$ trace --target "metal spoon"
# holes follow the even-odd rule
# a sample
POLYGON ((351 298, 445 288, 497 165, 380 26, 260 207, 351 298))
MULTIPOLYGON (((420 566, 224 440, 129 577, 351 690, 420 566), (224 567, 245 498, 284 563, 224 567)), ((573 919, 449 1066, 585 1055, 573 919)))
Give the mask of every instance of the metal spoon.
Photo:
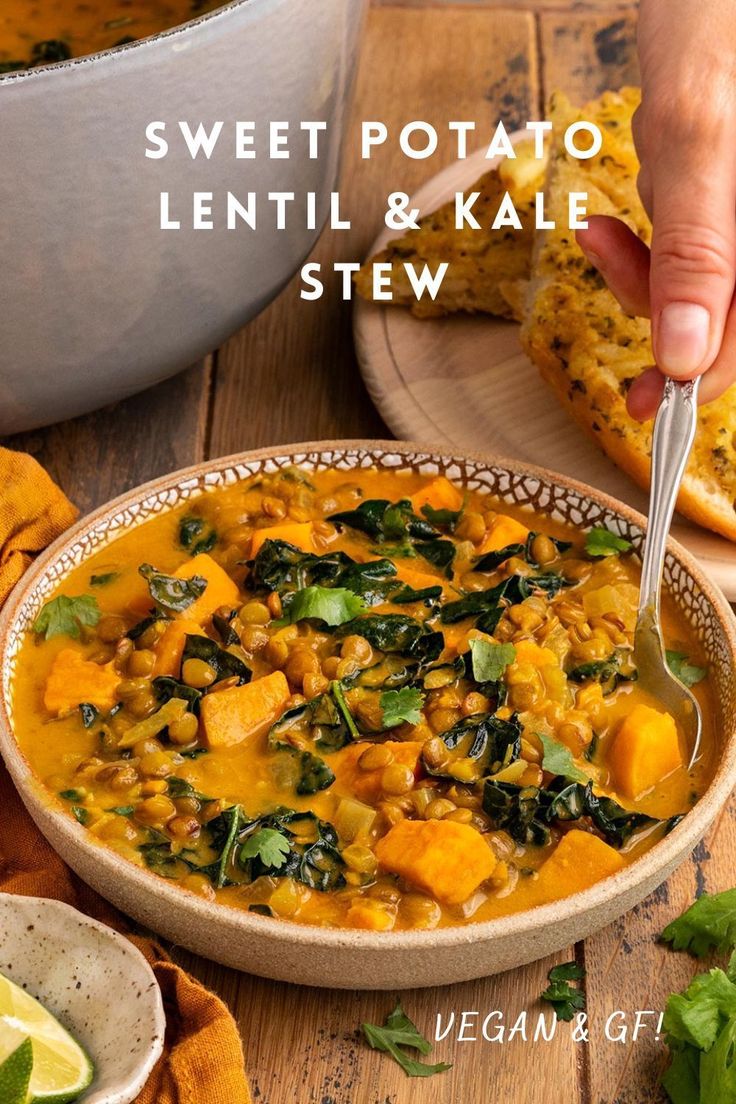
POLYGON ((638 671, 638 685, 660 702, 673 717, 680 733, 686 737, 690 751, 689 768, 693 765, 699 751, 702 723, 700 708, 693 694, 672 673, 667 665, 660 621, 660 594, 667 539, 680 485, 695 435, 697 420, 697 397, 700 379, 680 383, 668 377, 655 422, 653 434, 649 516, 643 551, 639 608, 634 640, 634 661, 638 671))

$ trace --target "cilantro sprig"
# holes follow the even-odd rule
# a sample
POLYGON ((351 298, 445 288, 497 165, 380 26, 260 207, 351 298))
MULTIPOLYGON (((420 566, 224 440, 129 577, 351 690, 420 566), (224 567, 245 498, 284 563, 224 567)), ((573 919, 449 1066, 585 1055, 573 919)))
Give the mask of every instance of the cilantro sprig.
POLYGON ((313 585, 294 592, 284 611, 284 622, 293 623, 311 618, 323 622, 329 626, 338 626, 352 620, 365 610, 366 606, 362 598, 349 589, 338 587, 324 587, 313 585))
POLYGON ((586 536, 585 551, 590 557, 605 557, 619 554, 630 550, 632 546, 630 541, 614 533, 603 525, 591 529, 586 536))
POLYGON ((382 712, 382 721, 384 728, 393 728, 403 723, 418 724, 421 720, 421 712, 424 702, 423 694, 419 690, 407 687, 396 690, 390 690, 382 693, 380 699, 380 705, 382 712))
POLYGON ((290 844, 287 838, 278 830, 270 828, 261 828, 250 836, 240 849, 240 859, 260 858, 264 865, 277 869, 283 867, 290 850, 290 844))
POLYGON ((546 734, 538 733, 543 749, 542 769, 554 775, 561 776, 573 781, 585 784, 589 781, 589 776, 577 767, 571 752, 566 746, 546 734))
POLYGON ((585 970, 574 961, 570 961, 553 967, 548 973, 548 986, 541 995, 541 999, 549 1003, 552 1007, 558 1020, 571 1021, 576 1013, 584 1010, 586 1006, 585 994, 581 988, 571 985, 570 981, 581 981, 585 976, 585 970))
POLYGON ((472 658, 473 676, 476 682, 497 682, 510 664, 514 662, 516 655, 516 648, 511 643, 498 644, 479 638, 470 642, 472 658))
POLYGON ((452 1063, 443 1063, 431 1064, 419 1061, 406 1053, 401 1047, 414 1049, 424 1056, 431 1052, 432 1047, 428 1040, 419 1032, 416 1026, 407 1016, 399 1002, 382 1026, 366 1023, 361 1024, 364 1037, 371 1047, 389 1054, 404 1071, 407 1076, 418 1077, 426 1077, 449 1070, 452 1063))
POLYGON ((673 949, 688 951, 697 957, 703 957, 712 950, 726 952, 736 948, 736 888, 713 895, 704 894, 677 919, 671 922, 662 932, 662 940, 672 945, 673 949))
POLYGON ((45 604, 34 622, 33 629, 36 634, 44 636, 47 640, 58 635, 66 635, 78 640, 82 626, 93 627, 99 622, 101 614, 95 597, 88 594, 74 596, 60 595, 45 604))
POLYGON ((672 993, 668 999, 663 1019, 663 1027, 672 1056, 671 1063, 662 1077, 662 1084, 673 1104, 721 1104, 736 1098, 736 952, 736 888, 712 895, 704 894, 681 916, 665 928, 661 938, 674 948, 701 957, 713 951, 732 952, 726 970, 716 967, 695 977, 683 993, 672 993))

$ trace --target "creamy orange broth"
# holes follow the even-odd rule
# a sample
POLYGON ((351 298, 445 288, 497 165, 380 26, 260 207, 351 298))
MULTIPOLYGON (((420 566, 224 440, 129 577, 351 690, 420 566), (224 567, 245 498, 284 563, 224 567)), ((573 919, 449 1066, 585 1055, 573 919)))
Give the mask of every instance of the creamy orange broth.
MULTIPOLYGON (((632 718, 663 717, 663 707, 646 699, 634 681, 623 681, 611 693, 579 668, 617 655, 621 671, 628 673, 639 569, 630 554, 593 559, 583 551, 585 535, 483 497, 417 475, 331 472, 267 476, 208 494, 125 533, 70 574, 58 594, 94 596, 101 618, 81 628, 79 637, 30 633, 21 650, 13 692, 18 742, 41 780, 103 845, 205 897, 305 923, 384 929, 426 928, 492 918, 566 895, 618 870, 664 835, 668 819, 687 812, 711 777, 717 756, 712 689, 706 676, 695 688, 705 721, 702 756, 690 772, 681 741, 674 770, 665 729, 622 732, 632 718), (382 600, 358 613, 347 629, 312 618, 283 624, 283 608, 292 599, 287 585, 269 589, 253 559, 254 532, 261 564, 279 548, 283 525, 318 557, 341 551, 360 564, 384 554, 398 571, 382 600), (621 816, 629 809, 657 819, 617 838, 586 808, 574 820, 553 817, 527 830, 504 818, 487 795, 504 794, 516 809, 521 792, 539 801, 570 784, 550 770, 540 733, 571 770, 592 781, 592 794, 615 799, 621 816), (426 558, 415 536, 387 541, 325 519, 372 499, 412 500, 410 516, 424 520, 425 493, 436 506, 461 513, 454 533, 448 532, 448 516, 434 515, 435 537, 456 546, 449 578, 426 558), (384 678, 386 666, 415 662, 371 645, 366 619, 387 615, 409 616, 423 633, 443 632, 443 650, 412 669, 407 680, 418 714, 387 729, 383 686, 358 685, 384 678), (163 730, 132 743, 133 726, 156 722, 165 697, 156 689, 166 642, 194 612, 186 639, 208 637, 248 669, 249 683, 232 676, 204 685, 216 669, 195 657, 169 659, 168 677, 206 692, 163 730), (155 606, 138 566, 146 562, 167 575, 193 561, 180 541, 182 520, 195 518, 196 540, 215 545, 196 558, 210 577, 200 599, 137 633, 135 627, 155 606), (287 711, 309 701, 335 703, 336 683, 358 733, 350 733, 338 711, 344 746, 336 751, 315 742, 328 730, 301 724, 274 735, 273 727, 287 711), (296 861, 315 838, 311 822, 252 823, 279 808, 316 814, 334 833, 322 890, 301 868, 287 877, 278 863, 296 861), (508 745, 504 760, 473 759, 466 742, 455 756, 443 738, 459 724, 499 726, 508 745), (477 614, 455 620, 442 612, 450 603, 508 581, 513 600, 501 599, 498 624, 476 628, 477 614), (105 670, 110 697, 86 729, 78 704, 92 683, 82 680, 75 697, 74 663, 79 656, 105 670), (495 682, 476 683, 469 647, 505 645, 506 664, 495 682), (317 793, 296 793, 300 752, 311 752, 336 778, 317 793), (394 602, 401 575, 416 590, 435 584, 444 587, 440 600, 394 602), (647 779, 644 793, 624 793, 631 770, 623 751, 633 748, 647 779), (222 857, 222 831, 237 817, 235 843, 219 871, 198 871, 222 857), (477 571, 480 554, 512 544, 518 550, 496 567, 477 571), (261 716, 253 713, 252 695, 271 685, 282 691, 261 716), (530 584, 517 594, 518 577, 566 581, 556 595, 530 584), (233 590, 214 622, 201 602, 218 600, 223 579, 233 590), (559 553, 548 537, 573 541, 573 548, 559 553), (248 858, 248 847, 279 844, 248 858), (524 546, 525 528, 543 534, 524 546), (461 672, 446 665, 465 655, 461 672), (225 569, 218 580, 207 564, 225 569)), ((701 649, 669 599, 664 601, 667 644, 705 668, 701 649)))
POLYGON ((223 0, 5 0, 0 7, 0 71, 95 53, 125 42, 146 37, 176 26, 223 5, 223 0))

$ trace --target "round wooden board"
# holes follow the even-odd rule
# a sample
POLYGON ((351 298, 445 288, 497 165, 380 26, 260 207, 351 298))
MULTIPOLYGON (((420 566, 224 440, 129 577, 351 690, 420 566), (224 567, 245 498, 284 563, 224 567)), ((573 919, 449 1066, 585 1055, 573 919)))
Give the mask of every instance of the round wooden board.
MULTIPOLYGON (((458 315, 440 319, 416 320, 407 309, 377 305, 356 298, 354 309, 354 332, 357 355, 369 393, 391 430, 400 438, 425 441, 470 450, 485 450, 552 469, 595 486, 646 514, 648 496, 591 443, 545 387, 537 371, 520 348, 517 324, 485 315, 458 315)), ((676 515, 672 535, 693 553, 730 600, 736 601, 736 545, 676 515)), ((427 182, 411 199, 424 215, 471 185, 495 162, 485 160, 482 150, 465 160, 454 163, 427 182)), ((373 244, 369 257, 382 249, 398 232, 385 229, 373 244)))

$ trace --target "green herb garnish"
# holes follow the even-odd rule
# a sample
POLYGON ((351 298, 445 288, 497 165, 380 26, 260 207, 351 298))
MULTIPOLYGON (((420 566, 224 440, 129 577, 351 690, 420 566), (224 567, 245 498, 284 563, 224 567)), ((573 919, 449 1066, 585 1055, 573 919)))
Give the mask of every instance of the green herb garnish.
POLYGON ((268 828, 261 828, 251 835, 240 849, 239 859, 259 858, 264 865, 278 870, 283 866, 290 851, 290 844, 284 835, 276 829, 268 828))
POLYGON ((449 1070, 452 1064, 438 1063, 433 1065, 419 1061, 409 1056, 401 1047, 406 1047, 417 1050, 421 1054, 426 1055, 430 1053, 432 1048, 429 1042, 419 1031, 403 1010, 399 1002, 387 1018, 383 1026, 366 1023, 361 1025, 365 1039, 371 1047, 389 1054, 400 1066, 407 1076, 425 1077, 449 1070))
POLYGON ((585 550, 588 555, 594 557, 604 557, 618 554, 630 550, 632 546, 630 541, 614 533, 605 527, 593 527, 586 536, 585 550))
POLYGON ((471 641, 470 645, 472 656, 473 677, 478 683, 493 682, 498 682, 506 669, 516 659, 516 648, 511 644, 496 644, 480 638, 471 641))
POLYGON ((586 1005, 584 992, 576 986, 572 986, 569 982, 582 980, 585 976, 585 970, 572 960, 554 967, 548 972, 549 985, 541 995, 541 999, 552 1005, 557 1019, 564 1021, 571 1021, 575 1013, 583 1011, 586 1005))
POLYGON ((404 687, 400 689, 384 691, 380 697, 380 704, 382 712, 382 721, 385 728, 395 727, 403 723, 418 724, 421 720, 421 712, 424 702, 424 698, 421 691, 408 687, 404 687))
POLYGON ((543 769, 554 775, 585 784, 589 781, 589 777, 575 765, 573 756, 569 748, 546 734, 537 733, 543 747, 543 760, 542 765, 543 769))
POLYGON ((94 627, 99 621, 101 614, 94 596, 85 594, 77 596, 60 595, 45 604, 34 622, 33 629, 36 634, 43 635, 47 640, 59 635, 67 635, 75 639, 79 639, 81 626, 94 627))

